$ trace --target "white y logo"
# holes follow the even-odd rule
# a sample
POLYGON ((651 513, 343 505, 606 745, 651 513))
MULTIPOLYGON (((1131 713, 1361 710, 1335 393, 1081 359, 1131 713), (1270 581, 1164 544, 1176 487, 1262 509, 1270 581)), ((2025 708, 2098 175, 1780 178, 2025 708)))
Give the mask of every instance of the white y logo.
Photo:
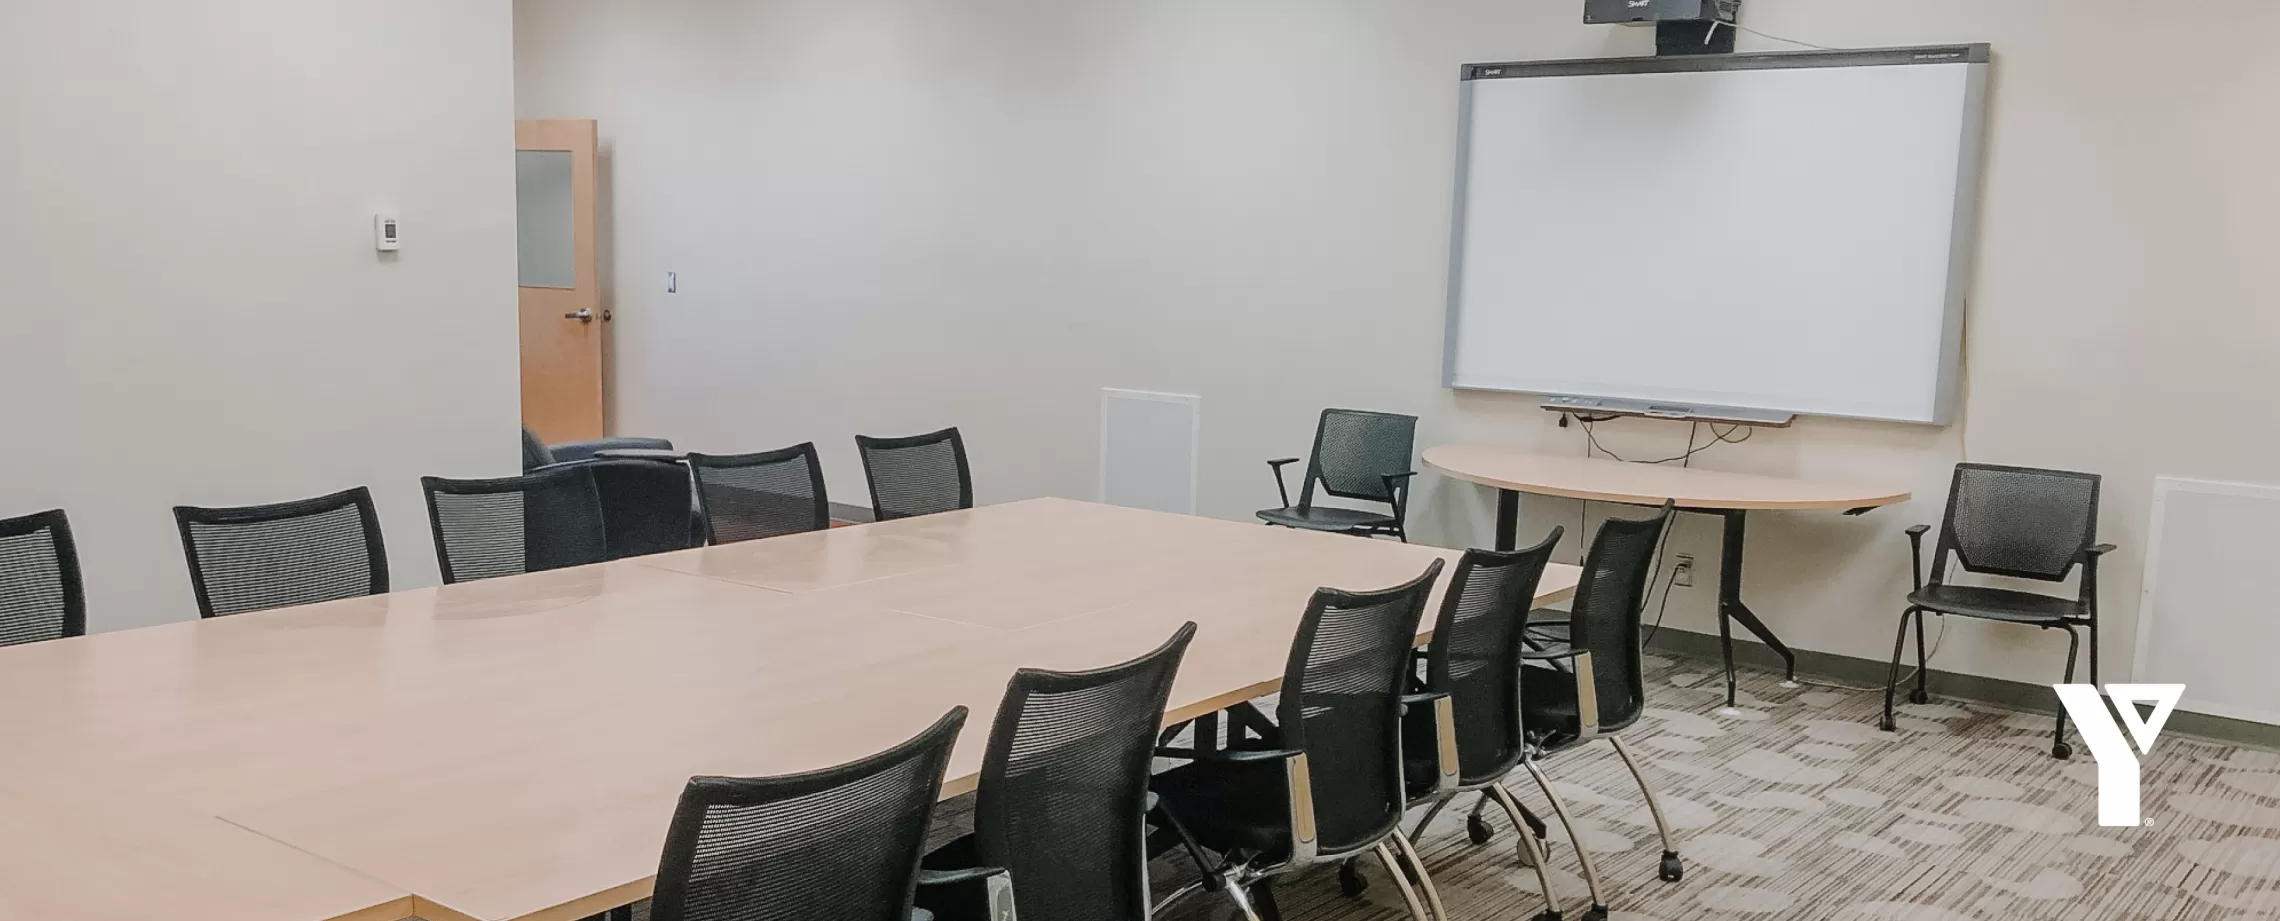
POLYGON ((2184 684, 2110 684, 2102 696, 2095 685, 2069 684, 2052 686, 2097 763, 2099 779, 2100 826, 2140 826, 2140 753, 2149 753, 2153 743, 2182 696, 2184 684), (2148 702, 2153 708, 2150 715, 2141 715, 2135 705, 2148 702), (2108 695, 2115 701, 2110 711, 2104 700, 2108 695))

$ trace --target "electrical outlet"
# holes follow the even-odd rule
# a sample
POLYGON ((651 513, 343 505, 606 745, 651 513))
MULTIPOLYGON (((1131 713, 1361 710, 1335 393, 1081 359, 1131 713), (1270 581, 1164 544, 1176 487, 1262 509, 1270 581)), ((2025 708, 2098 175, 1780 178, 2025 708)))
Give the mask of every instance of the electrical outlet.
POLYGON ((1684 554, 1674 555, 1672 585, 1676 587, 1692 587, 1694 583, 1694 572, 1695 560, 1692 555, 1684 554))

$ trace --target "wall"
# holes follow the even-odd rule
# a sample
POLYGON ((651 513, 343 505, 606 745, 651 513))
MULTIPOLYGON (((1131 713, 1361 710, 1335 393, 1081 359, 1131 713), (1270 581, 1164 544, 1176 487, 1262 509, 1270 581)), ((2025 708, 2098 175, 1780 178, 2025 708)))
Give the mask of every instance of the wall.
MULTIPOLYGON (((704 450, 755 450, 813 438, 823 445, 835 496, 863 495, 849 435, 966 427, 983 501, 1093 493, 1101 386, 1203 395, 1202 509, 1241 519, 1274 498, 1263 458, 1304 453, 1316 410, 1343 404, 1419 413, 1421 444, 1464 438, 1582 453, 1582 439, 1519 397, 1450 393, 1438 388, 1457 68, 1462 62, 1646 53, 1647 32, 1580 25, 1577 4, 1478 0, 1170 0, 1141 4, 1088 0, 651 0, 525 0, 517 5, 518 107, 523 117, 599 117, 608 162, 618 431, 665 434, 704 450), (682 294, 663 295, 665 271, 681 272, 682 294)), ((2109 560, 2107 665, 2129 662, 2151 479, 2156 473, 2270 481, 2278 436, 2260 420, 2280 378, 2280 313, 2257 259, 2279 242, 2280 180, 2262 162, 2275 141, 2280 69, 2260 48, 2280 9, 2261 0, 2226 0, 2181 14, 2124 0, 1923 0, 1903 12, 1871 0, 1752 0, 1750 26, 1837 47, 1992 41, 1998 52, 1978 276, 1970 294, 1966 419, 1948 430, 1814 419, 1697 458, 1725 469, 1911 485, 1924 499, 1868 517, 1770 513, 1754 519, 1748 593, 1758 611, 1798 647, 1881 658, 1907 581, 1902 526, 1936 519, 1948 467, 1959 458, 2098 470, 2108 477, 2102 536, 2124 547, 2109 560)), ((1938 667, 2022 680, 2053 679, 2062 640, 2035 632, 1967 624, 1948 629, 1938 667)), ((1491 506, 1481 489, 1422 478, 1419 531, 1448 544, 1485 542, 1491 506)), ((1672 541, 1705 569, 1668 603, 1667 624, 1712 631, 1716 522, 1689 518, 1672 541)), ((1619 422, 1600 429, 1607 447, 1630 456, 1675 454, 1687 432, 1669 423, 1619 422)), ((1575 503, 1530 501, 1527 532, 1578 519, 1575 503)), ((1781 47, 1745 34, 1745 51, 1781 47)), ((1617 335, 1576 348, 1623 348, 1617 335)))
POLYGON ((506 0, 396 0, 383 4, 265 0, 18 0, 0 9, 0 357, 7 458, 0 464, 0 517, 60 506, 70 512, 82 551, 93 630, 110 630, 196 616, 170 506, 279 502, 367 484, 376 491, 398 586, 434 584, 437 573, 416 477, 423 474, 496 475, 517 469, 511 9, 506 0), (405 248, 387 257, 373 250, 372 215, 385 209, 401 213, 405 248))

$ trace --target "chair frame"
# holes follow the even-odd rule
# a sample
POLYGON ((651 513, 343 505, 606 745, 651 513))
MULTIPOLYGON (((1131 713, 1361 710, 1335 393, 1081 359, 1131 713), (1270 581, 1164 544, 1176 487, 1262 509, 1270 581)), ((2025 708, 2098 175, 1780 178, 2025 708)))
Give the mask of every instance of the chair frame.
POLYGON ((880 501, 877 478, 872 463, 872 451, 906 449, 946 441, 953 447, 959 494, 958 511, 974 508, 974 491, 969 460, 960 428, 953 426, 921 435, 891 437, 855 436, 859 456, 863 464, 875 521, 886 521, 923 516, 910 514, 889 514, 880 501))
POLYGON ((0 520, 0 537, 21 537, 44 531, 48 533, 58 573, 63 609, 60 638, 84 636, 86 632, 86 607, 83 577, 75 541, 66 512, 62 509, 53 509, 11 519, 0 520))
POLYGON ((711 455, 693 452, 685 456, 692 473, 699 512, 704 521, 708 544, 719 545, 724 543, 713 523, 715 519, 704 476, 706 469, 738 469, 779 464, 796 459, 805 459, 817 512, 811 531, 828 529, 832 522, 830 506, 818 450, 814 442, 804 442, 790 447, 765 452, 731 455, 711 455))
POLYGON ((351 507, 357 508, 364 539, 371 578, 367 596, 390 592, 390 578, 384 541, 373 498, 367 486, 357 487, 313 498, 261 505, 230 507, 176 506, 173 510, 201 618, 224 616, 215 612, 193 534, 193 525, 220 525, 261 524, 300 518, 351 507))
MULTIPOLYGON (((603 557, 592 562, 608 561, 606 526, 602 521, 600 502, 587 467, 582 462, 566 462, 547 466, 534 472, 508 477, 461 479, 427 476, 421 478, 422 489, 442 581, 447 585, 460 583, 451 561, 449 548, 437 510, 435 498, 438 494, 465 495, 488 495, 525 491, 524 487, 533 483, 550 484, 554 481, 574 478, 582 480, 597 522, 602 524, 604 532, 595 538, 604 548, 603 557)), ((530 574, 527 566, 522 574, 530 574)))
MULTIPOLYGON (((1927 578, 1921 538, 1932 528, 1921 523, 1906 529, 1911 555, 1911 594, 1946 585, 1952 566, 1959 565, 1968 573, 2061 583, 2079 567, 2082 572, 2076 599, 2086 615, 2081 618, 2057 617, 2041 620, 2006 620, 1998 622, 2066 631, 2069 642, 2064 682, 2074 682, 2081 640, 2077 627, 2085 629, 2089 637, 2089 683, 2099 685, 2100 639, 2098 609, 2098 564, 2103 557, 2118 548, 2113 544, 2095 542, 2102 476, 2066 470, 2005 465, 1958 463, 1955 468, 1927 578), (2020 474, 2088 481, 2088 515, 2079 547, 2065 569, 2056 575, 1973 565, 1961 555, 1955 522, 1962 497, 1962 480, 1968 472, 2020 474)), ((1912 603, 1903 609, 1888 673, 1880 730, 1897 732, 1895 708, 1900 664, 1912 623, 1916 640, 1917 662, 1909 702, 1919 704, 1931 702, 1924 615, 1948 616, 1948 612, 1912 603)), ((2061 705, 2056 709, 2052 757, 2061 761, 2071 758, 2073 748, 2066 740, 2067 712, 2061 705)))
POLYGON ((1414 469, 1380 476, 1388 497, 1382 498, 1357 494, 1346 494, 1330 489, 1322 474, 1321 465, 1323 444, 1327 431, 1327 422, 1334 414, 1409 419, 1414 425, 1415 417, 1402 414, 1350 409, 1332 408, 1323 410, 1319 417, 1298 502, 1295 506, 1291 503, 1284 468, 1301 460, 1295 456, 1266 461, 1275 479, 1282 508, 1295 509, 1303 515, 1314 507, 1314 495, 1317 483, 1321 484, 1324 492, 1334 497, 1362 501, 1385 502, 1392 507, 1391 523, 1386 525, 1369 525, 1342 532, 1360 536, 1392 536, 1407 544, 1406 517, 1410 483, 1417 474, 1414 469))

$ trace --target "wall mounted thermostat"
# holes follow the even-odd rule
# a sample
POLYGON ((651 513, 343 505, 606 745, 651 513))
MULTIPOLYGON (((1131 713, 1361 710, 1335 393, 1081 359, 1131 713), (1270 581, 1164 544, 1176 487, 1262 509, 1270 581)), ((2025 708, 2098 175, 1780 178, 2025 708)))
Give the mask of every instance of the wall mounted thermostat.
POLYGON ((381 214, 374 217, 375 246, 378 251, 391 252, 398 251, 401 245, 398 219, 395 215, 381 214))

